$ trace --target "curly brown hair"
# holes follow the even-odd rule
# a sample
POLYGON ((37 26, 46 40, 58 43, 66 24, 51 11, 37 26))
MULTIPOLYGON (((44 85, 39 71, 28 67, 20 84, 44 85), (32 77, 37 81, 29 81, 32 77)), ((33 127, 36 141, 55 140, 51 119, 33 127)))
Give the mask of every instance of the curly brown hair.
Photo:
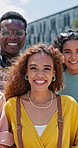
POLYGON ((4 91, 6 99, 7 99, 14 96, 19 96, 23 94, 28 92, 31 88, 28 80, 25 80, 25 75, 27 70, 27 66, 29 57, 33 55, 34 54, 43 52, 49 55, 52 59, 54 64, 54 68, 56 72, 55 77, 56 75, 56 80, 51 82, 50 87, 49 85, 49 89, 53 92, 59 91, 62 87, 63 89, 63 72, 62 59, 62 55, 57 48, 54 48, 51 44, 50 46, 46 46, 46 45, 42 43, 38 43, 38 44, 32 46, 24 51, 17 59, 12 66, 7 69, 8 77, 6 83, 5 81, 4 91))

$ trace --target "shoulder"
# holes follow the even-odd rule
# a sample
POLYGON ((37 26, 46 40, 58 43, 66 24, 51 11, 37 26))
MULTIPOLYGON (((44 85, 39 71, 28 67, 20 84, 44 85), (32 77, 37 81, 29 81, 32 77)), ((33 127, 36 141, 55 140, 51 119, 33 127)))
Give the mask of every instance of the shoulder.
POLYGON ((5 108, 10 108, 14 106, 15 106, 17 98, 17 96, 15 97, 10 98, 6 101, 5 106, 5 108))
POLYGON ((78 110, 78 105, 75 99, 72 97, 68 95, 61 95, 60 94, 61 98, 62 105, 66 107, 70 110, 78 110))
POLYGON ((61 95, 61 102, 63 114, 63 116, 69 118, 73 123, 76 119, 78 123, 78 105, 74 98, 70 96, 66 95, 61 95))

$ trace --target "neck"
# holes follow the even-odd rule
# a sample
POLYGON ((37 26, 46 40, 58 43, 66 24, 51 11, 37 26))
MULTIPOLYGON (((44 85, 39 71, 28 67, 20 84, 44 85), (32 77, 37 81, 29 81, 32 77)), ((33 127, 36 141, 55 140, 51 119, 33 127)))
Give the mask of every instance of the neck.
POLYGON ((78 74, 78 69, 74 70, 67 69, 67 70, 70 74, 74 75, 78 74))
POLYGON ((1 51, 1 55, 4 56, 4 55, 11 59, 12 58, 13 58, 19 55, 19 53, 15 54, 11 54, 3 51, 1 51))
POLYGON ((51 91, 49 90, 47 91, 44 92, 46 93, 42 92, 35 92, 35 93, 32 91, 30 91, 30 97, 33 102, 41 104, 46 103, 49 101, 50 101, 51 97, 51 91))

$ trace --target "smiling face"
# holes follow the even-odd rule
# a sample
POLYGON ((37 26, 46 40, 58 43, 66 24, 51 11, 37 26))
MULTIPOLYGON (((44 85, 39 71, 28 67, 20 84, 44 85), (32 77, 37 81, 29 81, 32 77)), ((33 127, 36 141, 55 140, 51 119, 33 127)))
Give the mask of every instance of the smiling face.
POLYGON ((2 55, 12 56, 16 56, 23 47, 25 42, 25 35, 21 37, 17 37, 15 33, 14 34, 14 30, 25 30, 25 28, 24 23, 20 20, 13 19, 9 19, 7 20, 3 20, 1 23, 1 31, 10 30, 12 30, 12 33, 10 35, 6 36, 1 36, 1 51, 2 55))
POLYGON ((67 71, 68 69, 69 73, 74 74, 78 74, 78 40, 68 40, 70 41, 66 41, 63 46, 63 52, 65 64, 67 67, 67 71))
POLYGON ((33 55, 29 58, 28 63, 27 73, 29 82, 31 86, 31 90, 40 91, 44 91, 48 90, 48 86, 49 86, 52 80, 52 78, 55 74, 54 68, 52 67, 54 67, 52 59, 48 54, 44 53, 37 53, 33 55))

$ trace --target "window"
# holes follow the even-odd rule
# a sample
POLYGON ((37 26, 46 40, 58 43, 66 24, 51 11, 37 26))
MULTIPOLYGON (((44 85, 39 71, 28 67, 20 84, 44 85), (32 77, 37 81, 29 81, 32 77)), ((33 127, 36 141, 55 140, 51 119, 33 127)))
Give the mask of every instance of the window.
POLYGON ((65 14, 64 17, 64 26, 70 26, 70 18, 69 14, 65 14))
POLYGON ((42 33, 42 24, 40 22, 40 33, 42 33))
POLYGON ((30 33, 33 34, 34 34, 34 28, 33 24, 30 28, 30 33))
POLYGON ((54 17, 52 20, 51 18, 51 30, 55 30, 56 28, 56 21, 54 17))
POLYGON ((44 20, 43 25, 43 29, 45 34, 46 29, 46 25, 44 20))

